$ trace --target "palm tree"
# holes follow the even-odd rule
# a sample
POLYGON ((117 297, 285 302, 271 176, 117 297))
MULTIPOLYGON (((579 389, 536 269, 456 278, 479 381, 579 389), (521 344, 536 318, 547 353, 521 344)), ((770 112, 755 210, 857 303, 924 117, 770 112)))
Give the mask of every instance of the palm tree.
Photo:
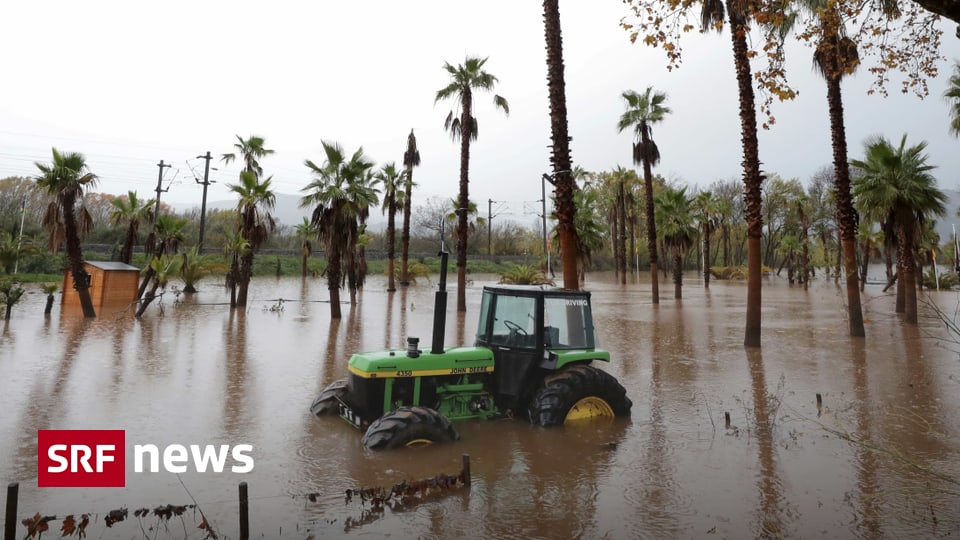
MULTIPOLYGON (((387 228, 386 235, 388 262, 388 281, 387 292, 396 291, 394 270, 395 262, 395 217, 398 210, 398 195, 401 199, 404 193, 401 189, 401 184, 404 174, 399 172, 396 168, 395 163, 391 162, 385 165, 374 175, 384 186, 384 197, 381 210, 387 215, 387 228)), ((402 199, 399 203, 403 204, 402 199)))
POLYGON ((906 323, 918 324, 915 270, 916 266, 915 249, 918 245, 923 223, 934 215, 939 216, 945 213, 946 195, 936 186, 936 180, 930 172, 936 167, 926 163, 927 157, 924 153, 926 141, 907 148, 905 134, 896 148, 884 137, 872 137, 865 142, 865 159, 850 162, 863 173, 855 180, 853 192, 860 210, 875 221, 892 223, 896 235, 898 276, 898 296, 903 295, 906 323))
POLYGON ((464 214, 467 216, 467 226, 466 235, 468 238, 485 225, 486 221, 484 218, 479 216, 479 209, 476 203, 470 201, 466 207, 466 212, 460 211, 461 205, 457 199, 450 199, 450 212, 446 214, 444 219, 451 228, 452 235, 459 237, 460 225, 460 216, 464 214))
MULTIPOLYGON (((857 256, 857 231, 858 217, 852 201, 847 146, 843 114, 843 103, 841 89, 841 81, 845 76, 853 74, 859 64, 859 56, 856 42, 846 35, 841 8, 835 0, 801 0, 800 7, 812 14, 816 21, 816 39, 814 53, 814 66, 827 83, 827 96, 833 155, 836 211, 843 257, 847 298, 849 334, 854 337, 864 337, 865 333, 858 281, 857 256)), ((783 20, 782 29, 787 31, 796 19, 788 14, 783 20)))
POLYGON ((185 238, 184 229, 188 221, 168 214, 160 214, 157 219, 154 229, 145 241, 144 250, 148 258, 146 271, 138 292, 138 298, 142 302, 137 316, 139 316, 153 300, 156 289, 160 286, 157 280, 157 268, 167 268, 166 264, 157 266, 157 260, 164 256, 177 254, 185 238), (153 286, 148 294, 147 287, 152 282, 153 286))
POLYGON ((657 226, 663 239, 664 246, 673 253, 673 276, 675 288, 675 299, 682 299, 682 293, 683 257, 695 243, 697 230, 691 208, 692 204, 692 199, 686 195, 686 188, 675 189, 669 187, 658 192, 655 203, 659 210, 657 214, 657 226))
POLYGON ((747 35, 749 31, 749 21, 757 4, 738 0, 726 0, 726 11, 724 7, 724 0, 704 0, 701 13, 702 29, 720 29, 724 18, 724 10, 728 14, 731 27, 731 37, 739 99, 741 130, 745 215, 747 227, 747 254, 748 264, 746 322, 744 345, 748 347, 759 347, 761 343, 761 272, 761 241, 763 229, 762 210, 762 174, 760 168, 756 112, 747 35))
POLYGON ((214 262, 207 256, 200 254, 199 250, 199 246, 193 246, 182 254, 182 261, 180 266, 179 275, 184 284, 183 292, 190 294, 198 292, 195 285, 201 280, 216 271, 224 271, 228 268, 223 264, 214 262))
POLYGON ((37 186, 54 198, 47 207, 43 220, 43 225, 50 233, 50 247, 55 251, 61 243, 65 243, 74 286, 77 291, 83 314, 86 318, 96 316, 89 290, 90 278, 84 267, 80 238, 92 228, 92 220, 86 208, 82 206, 84 188, 93 188, 97 181, 97 176, 89 172, 84 156, 79 153, 61 153, 53 147, 52 152, 53 159, 51 164, 34 163, 41 173, 36 179, 37 186))
POLYGON ((253 270, 254 252, 267 242, 270 232, 275 228, 275 223, 269 212, 275 205, 276 197, 271 188, 272 177, 261 181, 256 173, 245 169, 240 175, 240 181, 236 184, 227 184, 228 189, 239 196, 237 208, 240 219, 238 231, 249 244, 249 249, 245 251, 240 260, 236 306, 241 307, 246 306, 248 289, 253 270))
POLYGON ((944 97, 948 102, 950 106, 950 124, 949 129, 951 134, 955 136, 960 136, 960 62, 955 62, 953 73, 948 82, 948 89, 944 92, 944 97))
POLYGON ((300 242, 301 254, 301 277, 307 277, 308 271, 307 261, 313 250, 312 239, 316 238, 318 231, 316 227, 308 218, 304 217, 302 223, 296 225, 296 236, 300 242))
POLYGON ((341 319, 340 292, 344 276, 343 257, 354 250, 359 234, 358 222, 362 213, 369 211, 369 207, 377 203, 377 196, 367 180, 374 163, 365 157, 361 147, 347 160, 340 144, 321 141, 326 158, 321 167, 306 159, 305 164, 315 179, 300 191, 308 193, 300 199, 300 208, 313 207, 311 223, 317 227, 319 240, 324 243, 327 262, 326 273, 330 295, 331 319, 341 319))
POLYGON ((403 221, 401 237, 402 253, 400 283, 403 287, 409 285, 410 281, 408 273, 408 264, 410 233, 411 207, 413 180, 413 167, 420 166, 420 155, 412 128, 408 137, 407 148, 404 154, 403 162, 405 170, 404 175, 403 221))
MULTIPOLYGON (((459 208, 466 209, 469 204, 469 173, 470 143, 477 138, 478 128, 476 119, 473 115, 473 90, 492 91, 499 79, 482 69, 488 58, 466 57, 464 64, 454 66, 445 62, 444 68, 450 76, 450 83, 436 92, 435 103, 447 99, 454 99, 455 105, 446 118, 444 126, 454 140, 459 138, 461 142, 460 157, 459 208), (454 113, 459 109, 459 117, 454 113)), ((458 289, 457 294, 457 311, 466 312, 466 299, 467 215, 465 211, 460 211, 457 244, 458 289)), ((509 106, 507 100, 495 94, 493 100, 494 106, 509 115, 509 106)))
POLYGON ((632 127, 638 140, 633 145, 633 157, 634 163, 643 165, 645 195, 647 239, 650 261, 652 301, 655 305, 659 303, 658 279, 657 272, 658 267, 656 222, 651 168, 660 161, 659 149, 652 137, 652 125, 661 122, 671 111, 665 104, 667 98, 666 94, 654 91, 652 87, 647 87, 643 94, 632 91, 625 91, 622 95, 626 103, 627 109, 621 116, 618 123, 619 132, 632 127))
POLYGON ((126 223, 127 229, 123 245, 120 252, 120 262, 130 264, 132 257, 133 248, 138 240, 139 225, 143 222, 152 222, 154 200, 140 201, 135 191, 128 191, 127 196, 114 198, 109 201, 113 207, 110 216, 112 222, 117 225, 126 223))
POLYGON ((552 177, 555 190, 555 213, 558 224, 559 239, 564 288, 574 290, 579 289, 577 240, 576 215, 578 209, 575 202, 577 188, 570 155, 565 88, 561 25, 558 0, 543 0, 545 36, 547 53, 546 57, 550 110, 551 132, 551 151, 552 177))
POLYGON ((179 273, 181 265, 181 258, 171 255, 165 254, 158 257, 154 257, 150 262, 150 266, 153 276, 152 286, 140 303, 135 315, 137 317, 141 317, 150 304, 157 296, 158 289, 164 289, 171 278, 179 273))
MULTIPOLYGON (((585 283, 585 273, 592 268, 592 254, 603 248, 605 232, 601 225, 603 219, 598 212, 600 206, 598 190, 593 189, 579 188, 574 191, 574 203, 577 208, 575 219, 577 265, 578 287, 585 283)), ((559 247, 560 239, 559 228, 559 219, 552 232, 554 247, 559 247)), ((556 220, 556 214, 552 217, 556 220)))
POLYGON ((237 285, 239 281, 240 267, 240 261, 250 249, 250 244, 239 231, 235 232, 225 231, 224 251, 224 255, 230 259, 228 270, 226 276, 225 285, 230 291, 230 304, 231 308, 236 307, 237 303, 237 285))
POLYGON ((711 261, 711 236, 713 232, 719 226, 720 202, 711 191, 701 191, 694 197, 693 204, 693 209, 696 213, 699 226, 702 244, 701 245, 701 256, 703 267, 704 288, 709 288, 711 261))
POLYGON ((244 171, 254 173, 258 178, 264 173, 258 160, 274 153, 274 150, 265 148, 265 141, 264 137, 252 135, 246 140, 242 139, 239 135, 236 135, 238 142, 233 145, 237 153, 223 153, 220 160, 227 164, 239 158, 244 162, 244 171))

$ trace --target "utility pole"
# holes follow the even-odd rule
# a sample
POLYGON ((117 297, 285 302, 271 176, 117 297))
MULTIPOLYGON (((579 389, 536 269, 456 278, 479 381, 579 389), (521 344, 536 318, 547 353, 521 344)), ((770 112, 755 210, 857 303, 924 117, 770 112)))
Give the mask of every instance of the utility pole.
POLYGON ((160 188, 162 187, 163 172, 164 168, 168 168, 172 165, 166 164, 161 160, 158 165, 159 170, 158 177, 158 181, 156 189, 156 195, 155 208, 153 218, 153 224, 156 225, 160 204, 160 194, 169 191, 169 188, 165 189, 160 188))
POLYGON ((201 209, 199 234, 198 245, 198 253, 202 254, 203 243, 204 239, 205 221, 205 212, 207 197, 207 188, 213 182, 209 180, 210 162, 212 158, 211 154, 208 150, 204 156, 198 156, 199 159, 205 159, 204 180, 201 182, 195 178, 195 181, 199 184, 203 185, 203 189, 201 209))

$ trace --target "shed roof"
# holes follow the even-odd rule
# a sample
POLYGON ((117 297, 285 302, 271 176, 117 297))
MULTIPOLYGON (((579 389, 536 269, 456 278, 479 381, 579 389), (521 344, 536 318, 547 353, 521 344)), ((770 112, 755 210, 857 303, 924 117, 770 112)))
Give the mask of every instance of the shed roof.
POLYGON ((140 269, 134 266, 120 262, 112 261, 85 261, 85 263, 106 271, 115 271, 119 270, 134 271, 140 272, 140 269))

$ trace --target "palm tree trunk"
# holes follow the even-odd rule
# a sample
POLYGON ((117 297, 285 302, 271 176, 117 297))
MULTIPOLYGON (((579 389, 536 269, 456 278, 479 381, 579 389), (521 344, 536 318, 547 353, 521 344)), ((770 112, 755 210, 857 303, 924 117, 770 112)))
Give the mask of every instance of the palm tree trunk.
POLYGON ((703 226, 702 257, 704 285, 705 290, 709 288, 710 276, 710 224, 705 222, 703 226))
POLYGON ((900 303, 900 297, 902 292, 904 308, 902 312, 905 314, 905 322, 914 325, 918 325, 917 290, 915 276, 916 263, 914 257, 914 251, 910 237, 904 227, 898 224, 898 258, 901 268, 898 284, 898 307, 900 303))
POLYGON ((675 249, 673 274, 675 289, 675 299, 682 299, 682 274, 683 262, 682 260, 683 254, 680 249, 675 249))
POLYGON ((401 261, 400 286, 409 286, 408 265, 410 235, 411 205, 412 187, 412 167, 407 167, 406 172, 407 178, 405 184, 405 195, 403 205, 403 218, 401 240, 401 261))
POLYGON ((341 257, 339 249, 332 245, 328 244, 327 249, 328 259, 327 270, 326 268, 330 303, 331 319, 337 320, 341 319, 341 315, 340 297, 339 292, 342 279, 341 268, 341 257))
POLYGON ((743 161, 745 193, 745 211, 747 227, 747 255, 748 265, 746 323, 744 343, 745 347, 759 347, 761 343, 761 272, 762 200, 761 187, 762 179, 760 169, 755 106, 746 35, 747 30, 745 18, 738 10, 739 6, 735 0, 725 0, 731 23, 731 35, 739 97, 739 111, 741 122, 741 136, 743 151, 743 161))
POLYGON ((626 248, 626 211, 625 202, 624 183, 621 178, 618 185, 617 205, 618 223, 618 227, 615 233, 617 238, 617 265, 620 276, 620 284, 626 284, 627 263, 626 248))
MULTIPOLYGON (((653 188, 652 172, 648 157, 645 152, 642 162, 644 178, 644 189, 648 252, 649 250, 652 301, 653 305, 659 304, 658 261, 657 242, 653 188)), ((650 143, 646 125, 642 125, 641 130, 641 144, 643 148, 650 148, 650 143)))
POLYGON ((125 240, 120 253, 120 262, 127 264, 131 263, 133 246, 136 240, 136 232, 133 221, 128 226, 125 240))
POLYGON ((835 185, 837 208, 844 260, 850 337, 865 337, 865 331, 857 277, 856 244, 857 224, 858 218, 852 202, 843 113, 843 109, 839 75, 827 77, 828 100, 835 175, 835 185))
POLYGON ((308 265, 307 263, 309 254, 309 250, 306 246, 302 246, 301 251, 301 277, 306 279, 308 271, 308 265))
POLYGON ((547 55, 548 85, 551 128, 551 163, 553 168, 555 187, 556 209, 563 281, 563 288, 571 290, 579 290, 579 283, 577 265, 578 256, 576 232, 574 222, 577 209, 574 200, 574 191, 576 187, 572 174, 572 165, 570 156, 565 89, 564 68, 562 50, 562 38, 558 0, 543 0, 545 36, 547 55))
POLYGON ((394 273, 395 269, 395 216, 396 212, 395 195, 391 193, 388 208, 387 241, 388 263, 387 274, 388 272, 388 281, 387 292, 393 292, 396 290, 394 273))
POLYGON ((154 300, 156 296, 156 292, 159 287, 159 280, 154 279, 152 286, 150 290, 147 294, 145 298, 141 299, 140 304, 137 310, 135 315, 137 318, 141 317, 149 305, 154 300))
POLYGON ((251 248, 249 252, 244 254, 240 262, 240 267, 238 289, 236 304, 239 307, 245 307, 247 304, 247 296, 249 284, 252 276, 252 268, 254 259, 254 255, 251 248))
POLYGON ((81 248, 74 210, 76 199, 74 194, 68 194, 63 197, 63 209, 62 207, 67 253, 73 279, 74 287, 77 292, 84 317, 90 318, 97 317, 89 291, 90 283, 90 276, 84 268, 81 248))
POLYGON ((461 161, 458 206, 456 212, 458 221, 457 234, 457 312, 466 312, 466 291, 467 242, 468 228, 469 189, 469 172, 470 142, 473 132, 472 101, 471 92, 469 87, 464 90, 461 105, 460 135, 461 139, 461 161))

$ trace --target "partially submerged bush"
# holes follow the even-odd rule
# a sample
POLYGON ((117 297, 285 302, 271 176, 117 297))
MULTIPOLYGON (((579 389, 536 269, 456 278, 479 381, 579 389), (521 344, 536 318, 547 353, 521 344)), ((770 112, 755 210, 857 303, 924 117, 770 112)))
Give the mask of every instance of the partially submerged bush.
POLYGON ((554 285, 553 281, 547 277, 543 271, 539 268, 527 265, 516 265, 500 273, 500 279, 499 283, 506 284, 531 285, 554 285))

